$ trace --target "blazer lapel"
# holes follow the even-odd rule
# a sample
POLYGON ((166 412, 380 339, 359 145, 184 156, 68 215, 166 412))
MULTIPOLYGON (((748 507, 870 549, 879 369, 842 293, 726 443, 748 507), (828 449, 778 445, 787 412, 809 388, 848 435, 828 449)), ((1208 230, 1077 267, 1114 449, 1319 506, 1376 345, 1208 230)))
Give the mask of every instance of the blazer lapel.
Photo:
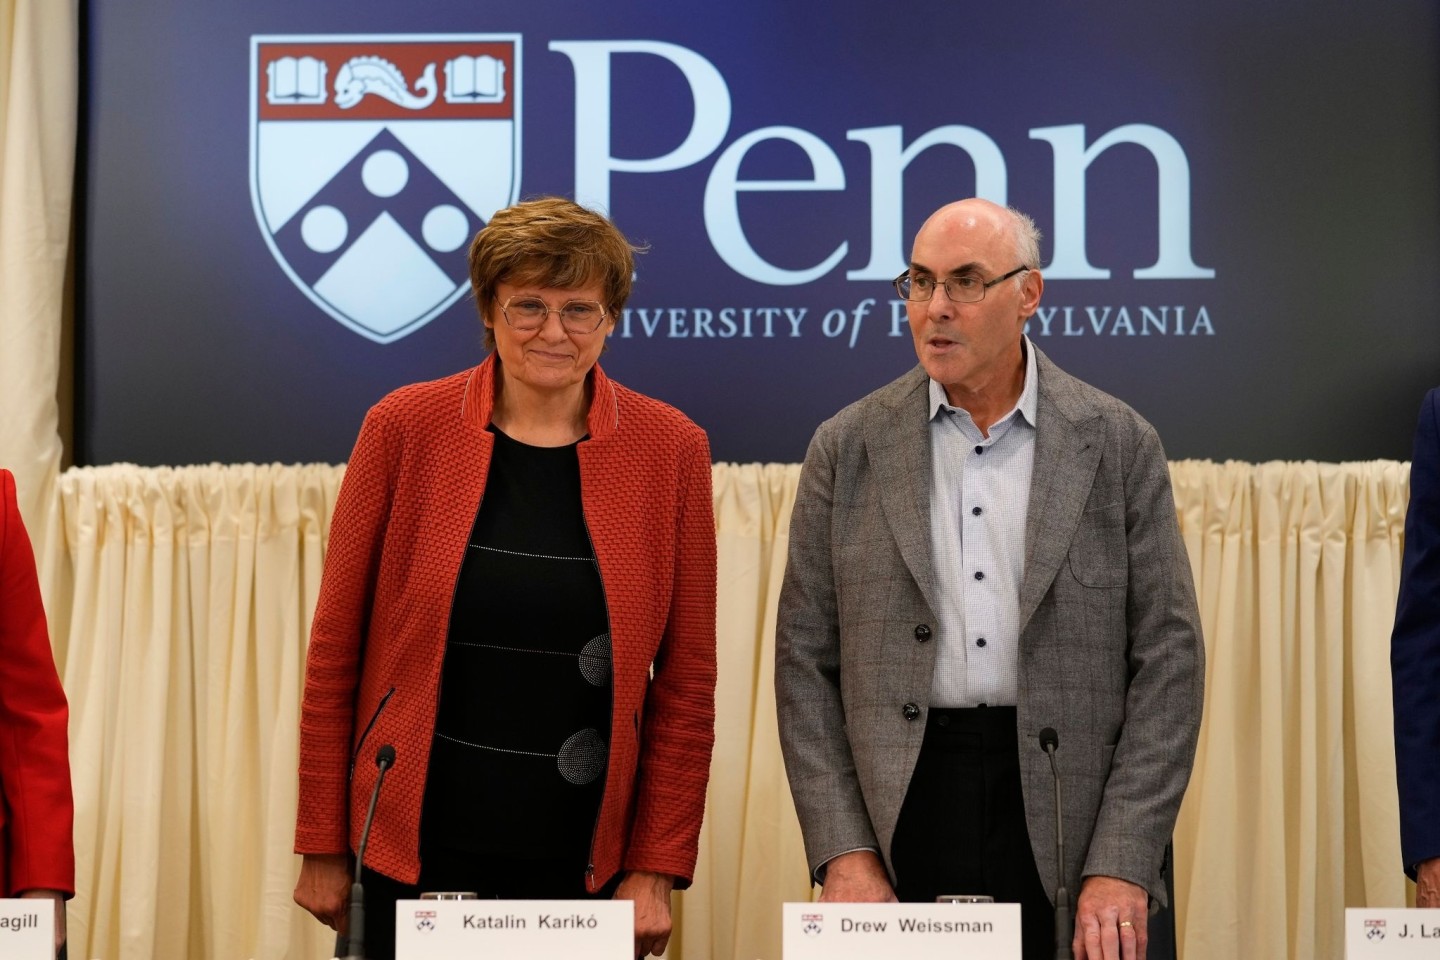
POLYGON ((894 385, 894 392, 867 421, 865 431, 867 456, 879 482, 882 508, 904 562, 932 610, 936 607, 932 586, 932 563, 930 553, 930 484, 931 472, 929 426, 926 416, 928 378, 918 366, 911 374, 894 385))
POLYGON ((1102 416, 1066 391, 1066 376, 1037 351, 1037 374, 1039 378, 1035 452, 1025 534, 1025 563, 1019 602, 1021 634, 1050 586, 1065 559, 1091 489, 1102 452, 1105 427, 1102 416))

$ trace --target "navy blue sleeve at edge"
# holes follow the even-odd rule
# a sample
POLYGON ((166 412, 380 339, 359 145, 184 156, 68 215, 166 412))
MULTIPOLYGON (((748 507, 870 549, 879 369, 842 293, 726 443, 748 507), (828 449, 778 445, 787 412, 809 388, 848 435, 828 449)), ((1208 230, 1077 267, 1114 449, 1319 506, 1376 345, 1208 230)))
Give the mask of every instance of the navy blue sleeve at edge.
POLYGON ((1405 870, 1413 879, 1417 862, 1440 856, 1440 387, 1429 391, 1421 408, 1413 449, 1401 580, 1391 650, 1395 736, 1402 853, 1405 870))

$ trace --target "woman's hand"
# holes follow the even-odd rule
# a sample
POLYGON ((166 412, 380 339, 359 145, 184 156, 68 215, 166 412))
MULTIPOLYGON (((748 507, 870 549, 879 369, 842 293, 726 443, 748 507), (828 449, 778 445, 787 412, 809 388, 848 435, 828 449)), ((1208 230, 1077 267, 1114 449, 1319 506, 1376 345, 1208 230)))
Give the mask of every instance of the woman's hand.
POLYGON ((634 949, 637 958, 664 953, 671 933, 670 894, 674 885, 674 877, 655 873, 636 871, 625 874, 615 893, 614 899, 628 899, 634 902, 634 918, 635 930, 634 949))
POLYGON ((349 854, 305 854, 294 894, 294 901, 323 923, 342 934, 346 933, 351 882, 350 866, 351 858, 349 854))

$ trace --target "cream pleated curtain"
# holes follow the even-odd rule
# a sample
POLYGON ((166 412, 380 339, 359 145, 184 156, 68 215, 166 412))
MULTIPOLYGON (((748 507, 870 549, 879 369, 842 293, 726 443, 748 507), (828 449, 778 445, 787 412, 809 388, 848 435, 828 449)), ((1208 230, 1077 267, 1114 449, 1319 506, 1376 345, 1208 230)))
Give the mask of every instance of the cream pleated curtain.
MULTIPOLYGON (((64 572, 47 586, 52 626, 71 703, 80 893, 71 909, 72 956, 118 960, 179 957, 314 960, 329 956, 330 936, 289 902, 299 861, 290 853, 295 799, 296 730, 306 631, 317 588, 328 521, 343 468, 250 466, 143 469, 122 465, 72 470, 61 476, 55 509, 63 523, 64 572)), ((1176 833, 1178 902, 1183 954, 1189 960, 1340 960, 1344 906, 1403 906, 1391 736, 1388 636, 1397 584, 1409 468, 1399 463, 1328 464, 1172 464, 1179 515, 1197 580, 1208 650, 1206 711, 1196 769, 1176 833)), ((673 960, 780 960, 779 902, 810 897, 802 848, 779 753, 771 685, 775 611, 799 467, 719 464, 714 469, 719 557, 719 678, 716 752, 695 887, 679 896, 673 960)))
POLYGON ((102 960, 327 957, 334 940, 290 903, 299 861, 293 854, 299 701, 309 621, 315 604, 329 519, 343 469, 329 466, 144 469, 122 465, 67 472, 60 480, 58 498, 67 564, 45 593, 58 666, 70 701, 77 896, 70 906, 70 956, 102 960))
POLYGON ((1171 465, 1178 513, 1195 576, 1207 649, 1206 705, 1196 764, 1176 832, 1178 913, 1186 957, 1308 960, 1343 957, 1342 917, 1346 906, 1404 906, 1414 898, 1400 870, 1389 651, 1403 545, 1403 522, 1408 499, 1408 465, 1390 462, 1344 464, 1270 463, 1260 465, 1183 462, 1171 465))
POLYGON ((59 375, 66 266, 70 248, 78 97, 78 0, 0 0, 0 463, 16 475, 21 511, 32 531, 49 520, 41 514, 60 467, 62 451, 56 390, 59 375))

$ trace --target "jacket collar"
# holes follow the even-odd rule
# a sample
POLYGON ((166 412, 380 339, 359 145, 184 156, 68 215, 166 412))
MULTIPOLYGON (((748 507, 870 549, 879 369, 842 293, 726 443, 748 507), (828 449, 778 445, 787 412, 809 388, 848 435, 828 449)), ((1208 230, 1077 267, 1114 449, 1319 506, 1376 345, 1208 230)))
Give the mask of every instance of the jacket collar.
POLYGON ((863 426, 868 459, 877 476, 881 504, 901 555, 931 609, 937 609, 937 596, 934 590, 930 538, 930 487, 931 477, 930 444, 927 410, 929 376, 918 364, 908 373, 880 390, 876 396, 879 405, 868 409, 863 426))
MULTIPOLYGON (((470 371, 463 396, 461 415, 463 421, 482 431, 490 425, 494 410, 496 383, 499 372, 499 359, 492 352, 482 363, 470 371)), ((590 407, 587 416, 587 432, 592 440, 606 439, 618 429, 619 407, 616 389, 597 362, 588 376, 591 393, 590 407)))
POLYGON ((1093 486, 1106 440, 1107 426, 1101 411, 1081 383, 1061 370, 1036 349, 1039 395, 1034 459, 1025 534, 1025 562, 1019 602, 1020 623, 1023 631, 1065 560, 1093 486))
MULTIPOLYGON (((1065 556, 1094 481, 1105 438, 1105 419, 1082 385, 1059 368, 1031 343, 1036 363, 1036 446, 1025 535, 1025 565, 1020 597, 1020 621, 1023 628, 1048 589, 1065 556)), ((879 408, 866 418, 864 429, 869 458, 879 480, 881 502, 901 554, 932 610, 935 606, 930 537, 930 495, 929 376, 918 366, 877 393, 879 408)))

